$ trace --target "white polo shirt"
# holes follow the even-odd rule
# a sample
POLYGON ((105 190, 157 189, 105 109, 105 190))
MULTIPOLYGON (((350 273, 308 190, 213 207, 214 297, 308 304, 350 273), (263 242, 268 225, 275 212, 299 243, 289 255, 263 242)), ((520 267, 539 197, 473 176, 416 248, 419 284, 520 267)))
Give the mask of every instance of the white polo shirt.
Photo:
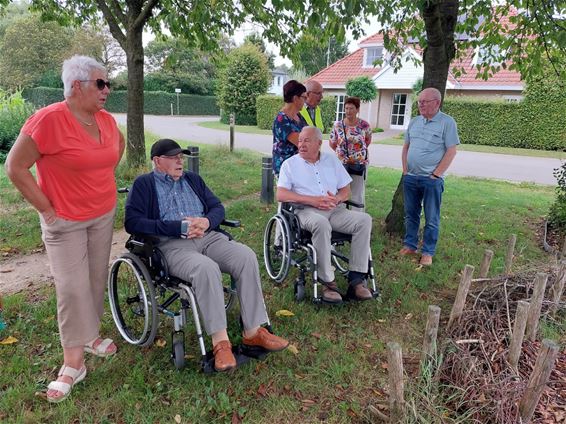
POLYGON ((319 160, 314 163, 310 163, 297 154, 283 162, 280 172, 277 186, 284 188, 301 195, 316 196, 326 195, 329 192, 335 195, 340 189, 348 185, 353 180, 337 157, 333 154, 321 152, 319 160))

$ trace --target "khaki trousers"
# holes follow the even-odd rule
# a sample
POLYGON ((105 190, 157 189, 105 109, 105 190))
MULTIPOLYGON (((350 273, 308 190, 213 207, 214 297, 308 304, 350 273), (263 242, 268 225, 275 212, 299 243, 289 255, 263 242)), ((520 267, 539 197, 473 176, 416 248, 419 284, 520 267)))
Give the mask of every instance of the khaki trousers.
POLYGON ((302 228, 312 232, 312 240, 317 256, 317 270, 319 279, 325 282, 333 282, 335 278, 334 271, 331 265, 331 234, 333 230, 352 235, 350 254, 349 270, 367 274, 368 268, 372 219, 367 213, 348 210, 344 205, 340 205, 331 211, 326 211, 306 206, 296 212, 302 228))
POLYGON ((353 181, 350 183, 351 195, 351 199, 352 201, 360 204, 364 204, 364 208, 359 208, 353 207, 350 209, 354 211, 365 212, 365 193, 366 173, 362 176, 358 175, 350 175, 353 181))
POLYGON ((256 327, 268 321, 263 298, 257 258, 253 250, 245 245, 229 239, 226 235, 219 232, 212 231, 201 238, 185 239, 171 239, 160 243, 159 247, 165 256, 171 275, 191 283, 194 290, 206 332, 210 335, 227 328, 226 316, 224 306, 224 297, 221 272, 228 273, 235 279, 237 292, 240 304, 240 310, 244 328, 246 330, 256 327))
POLYGON ((99 334, 100 323, 104 309, 104 301, 108 272, 109 259, 113 232, 115 209, 100 217, 86 221, 73 221, 57 218, 54 223, 46 224, 40 215, 42 235, 55 283, 57 302, 57 315, 61 344, 66 348, 82 346, 96 338, 99 334))

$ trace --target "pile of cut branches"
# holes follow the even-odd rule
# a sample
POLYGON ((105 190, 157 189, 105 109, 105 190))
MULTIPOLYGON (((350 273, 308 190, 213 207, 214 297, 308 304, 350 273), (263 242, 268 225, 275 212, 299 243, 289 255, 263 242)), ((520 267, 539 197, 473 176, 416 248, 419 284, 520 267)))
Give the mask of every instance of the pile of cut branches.
MULTIPOLYGON (((511 332, 518 300, 528 300, 532 295, 535 272, 527 272, 522 275, 483 280, 473 283, 468 298, 468 305, 458 323, 450 328, 443 345, 444 359, 439 371, 439 376, 443 386, 459 392, 463 391, 463 397, 458 396, 459 401, 457 405, 449 405, 461 413, 473 411, 473 418, 479 422, 485 422, 506 424, 519 422, 518 404, 527 386, 540 346, 540 342, 524 341, 517 374, 511 369, 507 360, 511 332)), ((547 387, 541 398, 532 421, 536 423, 566 423, 566 349, 562 349, 559 353, 547 387)), ((551 302, 543 301, 541 320, 550 320, 555 319, 549 314, 551 302)), ((549 273, 545 299, 551 298, 549 292, 556 281, 556 275, 549 273)))

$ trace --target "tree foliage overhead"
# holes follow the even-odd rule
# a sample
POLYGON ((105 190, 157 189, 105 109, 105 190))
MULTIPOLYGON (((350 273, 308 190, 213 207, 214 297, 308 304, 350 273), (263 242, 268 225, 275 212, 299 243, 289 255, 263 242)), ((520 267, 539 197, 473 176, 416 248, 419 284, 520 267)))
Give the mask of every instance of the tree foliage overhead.
POLYGON ((255 45, 266 57, 269 69, 272 70, 275 68, 274 62, 275 60, 275 56, 272 52, 268 51, 265 41, 261 35, 257 32, 253 32, 244 38, 244 44, 249 43, 255 45))
POLYGON ((256 99, 258 95, 266 94, 271 80, 271 76, 265 55, 254 44, 248 43, 231 51, 228 57, 227 66, 221 73, 218 91, 218 102, 223 111, 223 118, 225 122, 229 113, 236 113, 236 124, 249 125, 256 125, 256 99))
POLYGON ((369 102, 373 100, 377 97, 378 92, 374 82, 370 78, 366 76, 362 76, 355 78, 353 78, 347 81, 346 86, 346 94, 349 96, 354 96, 359 98, 363 102, 369 102))
POLYGON ((309 29, 301 34, 297 42, 292 48, 289 56, 295 69, 299 69, 312 76, 329 65, 344 57, 348 54, 348 43, 340 40, 333 36, 329 36, 319 27, 314 29, 309 29))

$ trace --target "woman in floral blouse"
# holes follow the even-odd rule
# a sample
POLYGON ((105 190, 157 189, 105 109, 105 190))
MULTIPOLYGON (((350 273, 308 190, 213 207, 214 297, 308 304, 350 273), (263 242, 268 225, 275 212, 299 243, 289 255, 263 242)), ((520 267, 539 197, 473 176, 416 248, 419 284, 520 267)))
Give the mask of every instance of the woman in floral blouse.
POLYGON ((284 161, 298 152, 298 136, 304 124, 302 122, 299 116, 299 112, 303 107, 306 97, 306 89, 304 85, 294 80, 290 80, 283 87, 284 106, 278 113, 274 120, 272 128, 273 136, 273 150, 272 154, 273 160, 273 173, 278 176, 281 165, 284 161))
MULTIPOLYGON (((344 106, 345 116, 343 120, 335 122, 330 136, 330 147, 336 151, 338 157, 345 166, 349 164, 354 165, 364 165, 367 169, 368 163, 368 147, 371 142, 372 132, 371 128, 368 122, 357 117, 360 107, 360 99, 356 97, 350 97, 345 100, 344 106)), ((356 175, 349 172, 353 180, 351 184, 351 200, 357 203, 365 204, 365 182, 367 171, 363 170, 363 175, 356 175)))

